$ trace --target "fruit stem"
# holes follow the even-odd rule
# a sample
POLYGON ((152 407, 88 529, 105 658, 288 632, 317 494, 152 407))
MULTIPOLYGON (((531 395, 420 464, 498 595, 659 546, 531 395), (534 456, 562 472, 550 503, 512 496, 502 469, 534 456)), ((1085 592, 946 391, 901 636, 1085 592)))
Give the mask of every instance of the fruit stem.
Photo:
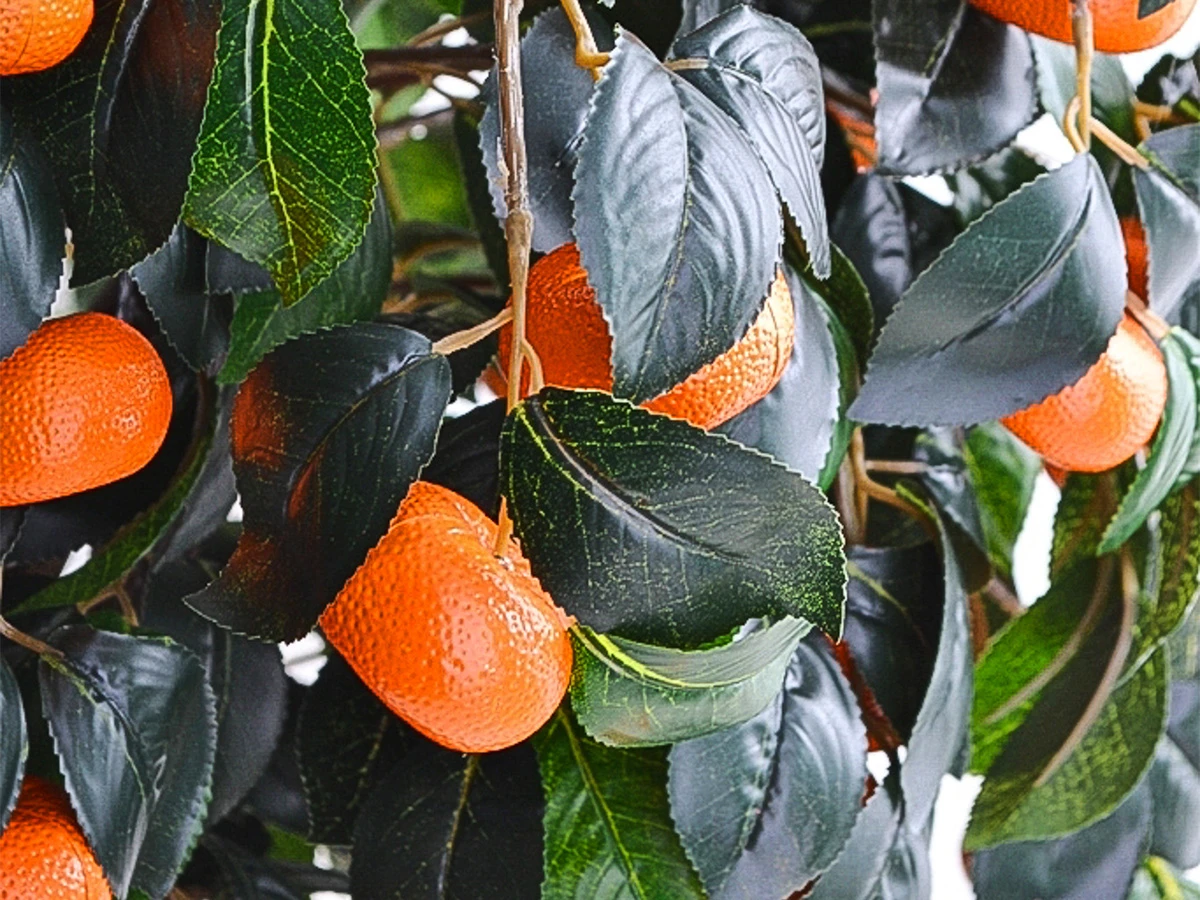
POLYGON ((1149 161, 1133 147, 1126 142, 1099 120, 1091 119, 1091 125, 1092 129, 1098 139, 1117 155, 1125 164, 1144 170, 1150 167, 1149 161))
POLYGON ((864 465, 865 472, 878 472, 884 474, 911 475, 920 475, 928 472, 928 464, 924 462, 913 460, 898 461, 890 460, 880 460, 866 459, 864 465))
MULTIPOLYGON (((60 659, 65 655, 61 651, 21 631, 13 626, 0 613, 0 637, 6 638, 39 656, 48 656, 60 659)), ((0 567, 0 595, 2 595, 2 581, 3 571, 0 567)))
POLYGON ((1077 66, 1076 79, 1076 94, 1080 102, 1078 121, 1079 125, 1079 135, 1083 150, 1090 149, 1091 137, 1091 113, 1092 109, 1091 76, 1094 53, 1094 33, 1092 17, 1088 0, 1072 0, 1071 8, 1072 12, 1071 19, 1077 66))
POLYGON ((1151 336, 1160 343, 1166 337, 1170 330, 1170 325, 1157 314, 1149 308, 1143 299, 1131 291, 1126 292, 1126 309, 1151 336))
POLYGON ((561 4, 568 18, 576 37, 575 61, 578 66, 590 70, 594 81, 599 81, 601 77, 601 69, 609 62, 610 54, 599 52, 589 23, 578 0, 561 0, 561 4))
POLYGON ((512 307, 507 307, 503 310, 489 319, 470 328, 459 331, 442 338, 432 344, 433 352, 446 356, 473 345, 512 321, 513 317, 512 307))
POLYGON ((416 35, 408 41, 408 46, 419 46, 429 44, 439 40, 448 34, 461 28, 481 22, 491 15, 485 10, 464 16, 447 18, 433 25, 416 35))

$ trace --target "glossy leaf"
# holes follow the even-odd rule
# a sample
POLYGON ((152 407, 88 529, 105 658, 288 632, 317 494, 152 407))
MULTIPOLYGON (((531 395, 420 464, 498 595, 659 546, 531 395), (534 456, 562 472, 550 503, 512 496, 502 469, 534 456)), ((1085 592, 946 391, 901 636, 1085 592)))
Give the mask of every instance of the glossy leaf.
POLYGON ((909 175, 951 169, 996 152, 1015 138, 1016 134, 1034 118, 1037 110, 1032 56, 1027 36, 957 0, 884 0, 873 5, 877 79, 879 94, 876 118, 880 170, 888 174, 909 175))
POLYGON ((102 0, 96 3, 94 19, 81 45, 61 65, 5 83, 5 93, 11 98, 16 119, 31 126, 50 159, 74 246, 74 282, 83 285, 136 263, 167 240, 179 216, 204 108, 204 93, 211 77, 220 5, 209 0, 169 0, 165 2, 102 0))
POLYGON ((701 900, 705 895, 699 879, 690 864, 670 819, 667 790, 667 755, 665 749, 616 749, 589 740, 565 711, 560 709, 534 738, 545 798, 545 875, 540 896, 545 900, 570 900, 604 893, 641 900, 664 897, 680 900, 701 900))
POLYGON ((362 60, 340 4, 333 0, 300 3, 296 0, 227 0, 223 5, 216 61, 190 177, 184 211, 185 221, 200 233, 269 269, 286 306, 299 300, 333 272, 361 241, 369 219, 375 182, 375 140, 362 60))
POLYGON ((778 694, 789 660, 801 637, 812 628, 808 623, 789 618, 772 625, 747 628, 736 641, 706 650, 682 651, 636 642, 582 628, 572 634, 575 650, 571 689, 572 707, 581 725, 594 740, 614 746, 651 746, 695 738, 733 726, 759 714, 778 694))
POLYGON ((670 752, 671 813, 689 856, 713 898, 785 898, 830 866, 846 844, 859 813, 866 770, 866 744, 856 701, 824 637, 813 635, 800 644, 790 662, 782 690, 762 712, 742 725, 678 744, 670 752))
POLYGON ((341 657, 331 654, 301 705, 296 734, 296 751, 309 819, 308 838, 314 842, 347 845, 353 844, 355 822, 361 808, 380 788, 380 781, 402 756, 410 734, 398 718, 370 692, 341 657))
POLYGON ((1156 858, 1151 858, 1146 860, 1136 873, 1127 900, 1200 900, 1200 886, 1190 880, 1164 860, 1156 858))
POLYGON ((913 445, 913 459, 924 466, 919 480, 933 502, 972 542, 982 549, 986 546, 980 512, 970 481, 960 429, 934 427, 918 435, 913 445))
POLYGON ((1122 243, 1116 216, 1095 163, 1085 155, 1026 185, 971 224, 913 284, 887 322, 850 415, 860 421, 910 425, 967 424, 1002 417, 1041 400, 1082 376, 1103 352, 1123 313, 1125 276, 1122 243))
POLYGON ((1153 163, 1148 170, 1135 169, 1134 180, 1140 214, 1146 237, 1149 302, 1161 316, 1174 320, 1185 300, 1200 292, 1200 258, 1193 252, 1200 240, 1200 124, 1192 124, 1166 130, 1152 136, 1138 148, 1153 163))
POLYGON ((44 655, 39 671, 44 713, 50 725, 72 803, 81 826, 119 897, 136 888, 157 899, 166 895, 200 833, 208 801, 217 737, 215 702, 202 665, 188 651, 168 639, 136 637, 73 626, 55 632, 52 643, 66 654, 62 661, 44 655))
POLYGON ((1011 575, 1015 544, 1025 521, 1037 476, 1042 470, 1041 460, 1025 445, 998 423, 982 423, 968 432, 963 448, 990 560, 1004 575, 1011 575))
POLYGON ((739 127, 700 91, 658 62, 647 48, 627 32, 622 32, 595 92, 575 173, 574 205, 576 241, 613 337, 614 393, 641 403, 667 390, 730 348, 747 330, 762 307, 775 272, 782 224, 770 175, 753 146, 739 127))
POLYGON ((478 755, 455 753, 422 740, 385 779, 364 804, 355 829, 354 854, 350 869, 352 895, 363 900, 390 900, 396 898, 494 897, 498 900, 521 900, 537 896, 543 873, 542 830, 542 797, 534 755, 527 742, 500 752, 478 755))
POLYGON ((655 415, 600 393, 548 389, 522 403, 506 422, 501 445, 501 484, 523 548, 541 582, 560 605, 590 628, 667 646, 693 647, 736 629, 753 617, 798 616, 837 636, 841 631, 844 582, 842 538, 833 510, 811 484, 763 455, 669 417, 655 415))
POLYGON ((499 491, 499 454, 501 430, 507 414, 504 400, 497 399, 457 418, 445 420, 439 433, 437 446, 433 457, 422 473, 422 479, 444 486, 465 497, 494 519, 498 516, 500 498, 499 491))
POLYGON ((52 171, 41 149, 26 129, 17 129, 7 108, 0 104, 0 359, 9 356, 40 323, 49 312, 60 278, 65 247, 64 223, 59 205, 52 171))
POLYGON ((251 291, 236 297, 229 354, 217 377, 218 384, 239 384, 267 353, 292 338, 343 324, 372 319, 378 314, 391 282, 392 272, 392 224, 381 192, 377 192, 371 219, 361 243, 330 277, 321 283, 301 302, 286 307, 277 291, 251 291))
POLYGON ((827 279, 821 280, 808 270, 801 273, 807 287, 818 294, 842 325, 854 350, 855 358, 860 363, 868 358, 875 335, 875 324, 869 291, 855 266, 845 253, 836 245, 831 245, 831 276, 827 279))
POLYGON ((1139 472, 1121 501, 1115 516, 1106 529, 1097 552, 1108 553, 1117 550, 1162 502, 1172 490, 1187 463, 1197 428, 1197 385, 1186 347, 1174 334, 1181 329, 1175 329, 1164 338, 1161 345, 1169 386, 1167 402, 1144 468, 1139 472))
POLYGON ((1151 545, 1156 552, 1155 569, 1147 578, 1141 599, 1142 605, 1134 626, 1130 665, 1161 644, 1179 628, 1190 610, 1196 608, 1200 587, 1200 486, 1194 482, 1167 499, 1162 505, 1157 546, 1151 545))
POLYGON ((21 789, 26 761, 29 749, 23 706, 18 685, 6 661, 0 657, 0 833, 4 830, 21 789))
POLYGON ((239 546, 218 580, 187 600, 200 613, 235 631, 276 640, 294 640, 306 634, 385 530, 412 481, 432 453, 441 415, 449 396, 449 368, 444 358, 431 354, 428 340, 406 329, 384 324, 362 324, 343 327, 292 341, 269 354, 241 386, 232 421, 233 462, 246 519, 239 546))
POLYGON ((820 175, 824 155, 825 121, 820 66, 811 45, 801 32, 781 19, 761 14, 748 5, 737 5, 672 43, 671 56, 677 74, 698 88, 739 124, 762 158, 784 202, 803 233, 814 272, 821 279, 829 277, 831 269, 828 233, 820 175))

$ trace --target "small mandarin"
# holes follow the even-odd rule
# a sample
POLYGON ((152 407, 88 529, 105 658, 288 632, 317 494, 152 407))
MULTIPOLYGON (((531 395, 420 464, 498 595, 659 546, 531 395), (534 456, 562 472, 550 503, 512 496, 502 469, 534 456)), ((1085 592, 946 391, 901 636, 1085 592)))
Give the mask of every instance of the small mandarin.
POLYGON ((566 617, 541 587, 515 541, 510 539, 501 557, 492 554, 498 527, 470 502, 446 488, 420 481, 413 485, 386 532, 320 619, 325 635, 384 704, 420 732, 444 746, 465 752, 501 750, 531 736, 558 707, 568 686, 573 658, 566 617))
POLYGON ((1163 412, 1167 397, 1167 376, 1161 353, 1154 341, 1129 314, 1125 315, 1103 354, 1080 380, 1041 402, 1003 419, 1003 423, 1051 466, 1068 471, 1096 472, 1108 470, 1128 459, 1151 438, 1163 412))
POLYGON ((154 456, 164 439, 172 412, 172 394, 165 368, 151 344, 130 325, 109 315, 83 313, 46 321, 13 354, 0 363, 0 506, 27 504, 57 498, 110 483, 139 470, 154 456))
POLYGON ((1125 216, 1119 219, 1124 239, 1128 276, 1128 285, 1130 290, 1143 300, 1148 299, 1147 250, 1143 227, 1138 219, 1132 216, 1125 216))
POLYGON ((82 40, 93 19, 93 0, 0 0, 0 76, 10 76, 40 71, 57 65, 73 52, 82 40))
MULTIPOLYGON (((1172 37, 1184 25, 1197 0, 1175 0, 1144 16, 1138 16, 1140 0, 1089 0, 1093 21, 1095 49, 1109 53, 1133 52, 1157 46, 1172 37)), ((1027 31, 1064 43, 1072 43, 1071 0, 970 0, 972 5, 997 19, 1017 26, 1027 31)))
MULTIPOLYGON (((569 388, 612 391, 612 338, 575 244, 565 244, 547 254, 531 267, 528 280, 526 335, 541 360, 546 384, 569 388)), ((768 394, 781 378, 791 358, 795 329, 793 301, 782 273, 774 280, 763 308, 745 335, 735 346, 673 388, 643 404, 646 409, 683 419, 703 429, 711 429, 731 418, 768 394)), ((500 332, 500 362, 505 366, 511 346, 511 326, 500 332)))
POLYGON ((101 867, 77 823, 66 793, 35 776, 27 776, 7 827, 0 834, 0 900, 111 900, 112 893, 101 867))

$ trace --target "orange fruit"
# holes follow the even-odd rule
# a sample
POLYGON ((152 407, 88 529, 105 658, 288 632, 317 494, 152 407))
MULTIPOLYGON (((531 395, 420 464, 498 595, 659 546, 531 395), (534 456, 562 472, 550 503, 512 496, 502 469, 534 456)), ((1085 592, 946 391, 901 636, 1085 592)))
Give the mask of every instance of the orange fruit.
MULTIPOLYGON (((560 387, 612 391, 613 379, 611 364, 612 338, 575 244, 564 244, 534 263, 528 278, 526 334, 542 363, 546 383, 560 387)), ((780 273, 773 283, 762 310, 742 339, 732 348, 670 390, 643 404, 644 408, 688 421, 706 431, 728 420, 769 393, 782 376, 791 357, 794 339, 794 308, 786 281, 780 273)), ((511 345, 511 326, 500 332, 500 362, 506 367, 511 345)))
POLYGON ((93 0, 0 0, 0 76, 8 76, 44 70, 58 64, 73 52, 82 40, 93 19, 93 0))
POLYGON ((325 635, 384 704, 420 732, 444 746, 465 752, 500 750, 526 739, 550 717, 566 693, 572 666, 572 649, 566 630, 569 620, 537 582, 516 542, 510 539, 501 557, 492 554, 498 527, 470 502, 446 488, 420 481, 414 483, 386 532, 320 619, 325 635))
POLYGON ((1167 400, 1167 380, 1165 367, 1159 347, 1127 312, 1099 360, 1077 382, 1041 402, 1001 420, 1016 435, 1054 467, 1070 471, 1095 472, 1107 470, 1127 460, 1152 437, 1167 400))
MULTIPOLYGON (((1175 0, 1144 17, 1138 17, 1139 0, 1090 0, 1096 49, 1110 53, 1134 52, 1156 46, 1171 38, 1184 25, 1197 0, 1175 0)), ((970 0, 972 5, 995 18, 1059 42, 1073 43, 1071 20, 1071 0, 970 0)))
POLYGON ((111 900, 112 894, 102 869, 77 822, 66 794, 60 789, 34 776, 27 776, 7 827, 0 835, 0 900, 111 900))
POLYGON ((1133 293, 1144 300, 1148 298, 1147 261, 1147 250, 1143 226, 1135 216, 1124 216, 1119 219, 1124 239, 1126 259, 1128 270, 1128 286, 1133 293))
POLYGON ((151 344, 130 325, 111 316, 89 312, 46 321, 10 356, 0 364, 0 507, 40 502, 107 484, 139 470, 154 456, 163 441, 172 412, 172 394, 165 368, 151 344))

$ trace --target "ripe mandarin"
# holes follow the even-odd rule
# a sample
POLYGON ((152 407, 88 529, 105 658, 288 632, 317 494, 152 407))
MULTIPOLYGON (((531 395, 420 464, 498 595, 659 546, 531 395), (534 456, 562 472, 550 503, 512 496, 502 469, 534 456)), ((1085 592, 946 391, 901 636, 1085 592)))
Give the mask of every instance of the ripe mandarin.
POLYGON ((1120 217, 1120 223, 1124 239, 1126 260, 1128 269, 1128 285, 1130 290, 1142 299, 1148 299, 1147 252, 1143 227, 1138 219, 1132 216, 1120 217))
POLYGON ((163 441, 172 412, 172 392, 164 366, 151 344, 130 325, 109 315, 83 313, 44 322, 19 349, 0 364, 0 507, 39 502, 101 486, 137 471, 153 457, 163 441))
MULTIPOLYGON (((1139 0, 1089 0, 1093 21, 1095 49, 1110 53, 1134 52, 1156 46, 1170 38, 1184 25, 1197 0, 1174 0, 1145 16, 1138 16, 1139 0)), ((1059 42, 1072 43, 1071 0, 970 0, 972 5, 995 18, 1059 42)))
MULTIPOLYGON (((570 388, 612 391, 613 379, 611 364, 612 338, 575 244, 564 244, 537 261, 529 271, 526 334, 540 358, 547 384, 570 388)), ((781 273, 774 282, 763 308, 747 332, 735 346, 673 388, 643 404, 646 409, 682 419, 708 430, 730 419, 769 393, 783 375, 792 353, 794 338, 794 307, 786 281, 781 273)), ((511 326, 500 332, 500 361, 506 365, 511 346, 511 326)))
POLYGON ((66 794, 58 788, 34 776, 27 776, 8 825, 0 835, 0 900, 111 900, 112 894, 104 874, 75 818, 66 794))
POLYGON ((571 673, 572 649, 566 630, 569 620, 537 582, 516 542, 510 539, 501 558, 492 555, 498 527, 470 502, 444 487, 420 481, 414 483, 386 532, 320 619, 324 633, 372 691, 394 712, 435 742, 463 752, 483 752, 506 748, 530 736, 549 718, 564 697, 571 673))
POLYGON ((1103 354, 1080 380, 1041 402, 1003 419, 1003 423, 1051 466, 1070 471, 1095 472, 1107 470, 1127 460, 1152 437, 1167 400, 1167 376, 1161 353, 1154 341, 1129 314, 1125 315, 1103 354))
POLYGON ((16 75, 44 70, 61 62, 74 51, 83 38, 93 19, 93 0, 0 0, 0 76, 16 75))

